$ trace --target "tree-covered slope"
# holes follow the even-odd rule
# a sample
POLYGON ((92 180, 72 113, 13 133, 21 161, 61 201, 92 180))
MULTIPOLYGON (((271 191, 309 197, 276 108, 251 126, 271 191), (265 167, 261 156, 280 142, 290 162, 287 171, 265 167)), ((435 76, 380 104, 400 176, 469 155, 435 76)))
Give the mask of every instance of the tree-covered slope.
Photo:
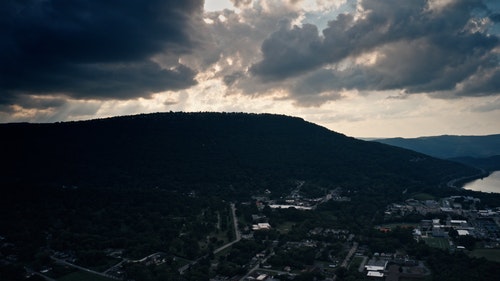
POLYGON ((450 158, 449 160, 471 166, 480 168, 490 172, 495 171, 499 171, 500 169, 500 155, 496 155, 496 156, 487 157, 483 158, 465 157, 450 158))
POLYGON ((208 190, 215 188, 238 190, 246 190, 260 186, 275 188, 276 183, 292 179, 307 180, 362 187, 367 186, 378 188, 385 186, 437 186, 453 178, 478 174, 477 170, 460 164, 437 159, 415 152, 378 143, 354 139, 297 118, 278 115, 227 113, 157 113, 95 120, 49 124, 0 124, 0 144, 3 150, 0 180, 4 184, 40 184, 119 187, 156 187, 175 189, 186 187, 208 190))
POLYGON ((395 146, 406 148, 436 157, 444 159, 462 157, 468 157, 483 158, 500 155, 500 134, 495 135, 477 136, 453 136, 449 135, 414 138, 396 138, 378 139, 375 141, 395 146))

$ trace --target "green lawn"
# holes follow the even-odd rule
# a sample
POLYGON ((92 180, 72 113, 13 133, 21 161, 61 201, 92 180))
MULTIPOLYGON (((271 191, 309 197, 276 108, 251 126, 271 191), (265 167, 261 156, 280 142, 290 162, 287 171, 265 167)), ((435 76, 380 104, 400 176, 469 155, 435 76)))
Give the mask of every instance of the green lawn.
POLYGON ((282 234, 285 234, 289 232, 294 224, 296 223, 292 222, 287 222, 289 221, 282 223, 277 226, 276 229, 278 231, 282 234))
POLYGON ((470 254, 471 256, 479 258, 483 257, 489 260, 497 262, 500 262, 500 249, 474 249, 470 254))
POLYGON ((436 197, 430 194, 426 193, 419 193, 412 196, 415 200, 423 201, 428 200, 435 200, 436 198, 436 197))
POLYGON ((399 226, 399 227, 404 228, 414 228, 419 225, 417 224, 419 223, 407 223, 404 222, 400 223, 395 223, 385 224, 377 226, 377 227, 384 228, 388 228, 393 229, 399 226))
POLYGON ((430 237, 428 238, 423 238, 423 240, 425 243, 431 247, 438 248, 446 250, 450 249, 449 248, 449 243, 448 239, 444 238, 440 238, 430 237))
POLYGON ((364 259, 363 257, 354 257, 348 267, 350 270, 357 271, 359 267, 364 259))
POLYGON ((113 281, 114 279, 107 278, 99 275, 95 275, 95 274, 83 271, 76 271, 76 272, 66 275, 58 279, 58 281, 90 281, 88 280, 97 281, 113 281))

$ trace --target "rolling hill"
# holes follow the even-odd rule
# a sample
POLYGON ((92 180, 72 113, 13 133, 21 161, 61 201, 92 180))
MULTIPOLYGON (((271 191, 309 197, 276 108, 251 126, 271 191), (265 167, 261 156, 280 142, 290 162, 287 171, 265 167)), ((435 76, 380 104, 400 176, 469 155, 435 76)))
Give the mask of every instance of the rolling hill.
POLYGON ((388 187, 418 187, 439 186, 454 178, 478 174, 478 170, 456 163, 438 159, 416 152, 379 143, 359 140, 332 131, 299 118, 266 114, 220 113, 156 113, 85 121, 44 124, 17 123, 0 125, 0 144, 5 151, 0 176, 3 186, 25 184, 125 187, 155 187, 178 189, 187 187, 202 190, 248 190, 256 187, 279 188, 280 183, 292 179, 315 181, 332 185, 379 188, 388 187))
POLYGON ((500 133, 495 135, 477 136, 453 136, 449 135, 414 138, 397 138, 377 139, 374 141, 420 152, 434 157, 451 160, 491 171, 500 170, 500 133))

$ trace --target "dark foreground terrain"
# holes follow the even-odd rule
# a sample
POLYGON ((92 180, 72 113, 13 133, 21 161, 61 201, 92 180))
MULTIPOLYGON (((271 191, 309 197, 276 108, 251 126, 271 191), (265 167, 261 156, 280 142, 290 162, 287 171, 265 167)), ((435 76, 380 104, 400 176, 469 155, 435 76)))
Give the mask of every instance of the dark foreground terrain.
POLYGON ((242 280, 256 278, 287 280, 359 280, 370 279, 364 265, 383 262, 388 266, 379 273, 401 280, 473 280, 495 280, 500 267, 496 248, 499 196, 472 192, 449 186, 450 182, 484 176, 481 170, 401 148, 351 138, 297 118, 277 115, 224 113, 159 113, 87 121, 46 124, 0 124, 3 167, 0 172, 0 280, 13 280, 49 278, 59 280, 228 280, 242 280), (429 219, 438 219, 441 224, 434 229, 426 224, 429 219), (454 221, 467 221, 467 226, 455 227, 454 221), (469 235, 459 235, 466 228, 470 230, 469 235))

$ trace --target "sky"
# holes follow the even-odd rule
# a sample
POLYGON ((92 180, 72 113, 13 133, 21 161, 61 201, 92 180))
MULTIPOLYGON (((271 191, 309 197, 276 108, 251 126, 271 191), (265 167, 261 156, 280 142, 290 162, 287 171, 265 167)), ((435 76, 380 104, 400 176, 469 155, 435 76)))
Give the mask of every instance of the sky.
POLYGON ((500 133, 500 2, 492 0, 184 0, 1 0, 0 6, 0 122, 48 122, 81 120, 153 112, 176 111, 197 112, 201 111, 271 113, 295 116, 353 137, 411 137, 441 135, 483 135, 500 133))

